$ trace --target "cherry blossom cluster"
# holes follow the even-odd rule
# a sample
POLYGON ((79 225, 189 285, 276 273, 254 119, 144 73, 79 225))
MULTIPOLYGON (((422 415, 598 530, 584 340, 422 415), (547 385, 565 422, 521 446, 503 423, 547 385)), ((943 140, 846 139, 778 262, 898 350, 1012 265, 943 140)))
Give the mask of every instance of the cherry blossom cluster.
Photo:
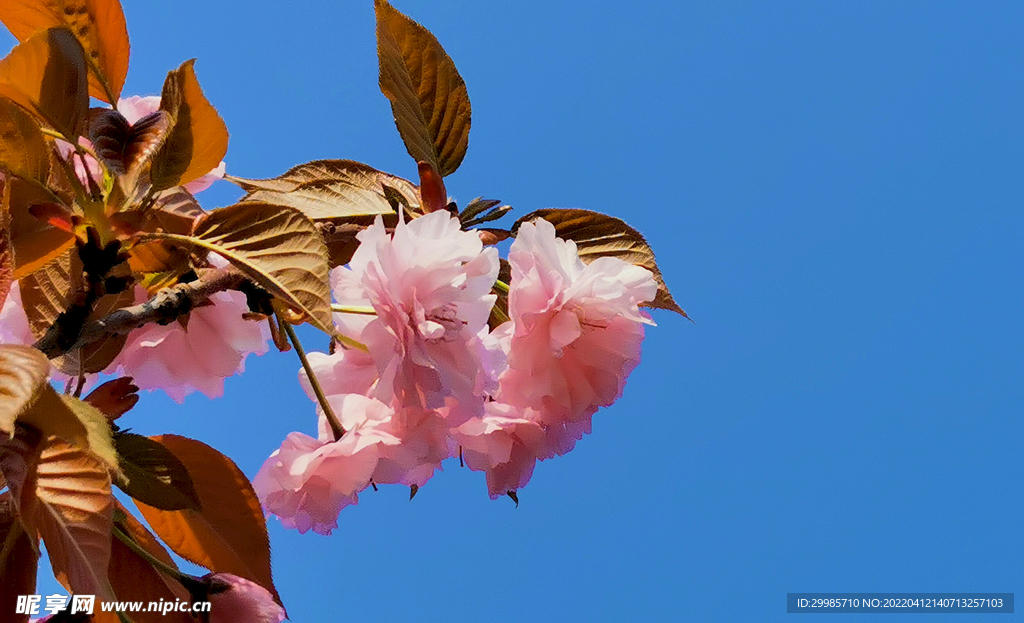
MULTIPOLYGON (((440 210, 388 230, 380 220, 359 234, 360 244, 349 264, 333 270, 330 283, 339 308, 361 313, 335 313, 336 329, 365 345, 368 349, 338 348, 333 354, 310 353, 310 366, 344 432, 338 439, 319 405, 319 435, 292 432, 265 463, 252 482, 265 508, 289 527, 328 535, 336 527, 340 509, 356 502, 362 489, 379 484, 423 485, 448 457, 460 456, 469 468, 484 472, 491 498, 514 493, 529 482, 536 462, 566 453, 591 429, 591 418, 599 407, 611 405, 622 393, 627 376, 639 362, 645 324, 654 324, 638 306, 654 298, 658 287, 650 271, 608 256, 586 264, 580 260, 575 243, 557 238, 554 227, 543 219, 521 225, 509 252, 508 321, 490 330, 487 322, 497 295, 491 293, 499 272, 498 249, 484 246, 476 232, 461 230, 459 220, 440 210)), ((300 370, 300 382, 314 401, 310 379, 300 370)))
MULTIPOLYGON (((304 370, 298 378, 319 413, 318 436, 292 432, 262 467, 252 483, 266 510, 301 532, 331 533, 341 509, 358 501, 358 494, 369 486, 392 484, 422 487, 446 459, 457 457, 471 469, 484 472, 491 498, 517 492, 530 481, 536 462, 569 452, 590 429, 593 413, 619 399, 629 374, 639 362, 645 324, 654 324, 638 305, 653 300, 658 288, 651 271, 608 256, 585 265, 573 242, 557 238, 553 225, 541 219, 520 225, 507 257, 512 273, 507 289, 508 322, 489 328, 500 264, 498 249, 483 244, 477 232, 462 230, 458 219, 442 209, 387 229, 381 219, 358 235, 359 246, 349 263, 331 272, 332 294, 339 308, 352 311, 334 314, 335 328, 367 349, 339 347, 332 353, 309 353, 308 362, 343 433, 330 423, 304 370)), ((266 353, 270 336, 266 323, 245 319, 246 295, 236 291, 214 293, 209 304, 192 310, 186 322, 147 325, 131 332, 123 349, 103 373, 131 376, 141 389, 161 389, 178 402, 195 390, 215 399, 223 393, 224 379, 242 371, 247 355, 266 353)), ((16 282, 0 312, 0 343, 32 344, 34 340, 16 282)), ((158 109, 159 97, 121 99, 118 108, 131 125, 158 109)), ((90 158, 73 160, 82 182, 99 174, 98 166, 90 158)), ((194 183, 190 190, 198 193, 223 174, 223 165, 194 183)), ((227 263, 213 253, 206 260, 216 267, 227 263)), ((136 302, 147 300, 146 290, 136 286, 136 302)), ((54 369, 53 379, 66 378, 54 369)))

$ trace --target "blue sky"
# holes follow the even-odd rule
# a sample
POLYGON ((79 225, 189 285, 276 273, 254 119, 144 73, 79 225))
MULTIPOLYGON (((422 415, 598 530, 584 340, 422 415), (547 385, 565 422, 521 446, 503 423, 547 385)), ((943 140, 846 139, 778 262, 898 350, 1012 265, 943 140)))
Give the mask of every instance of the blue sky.
MULTIPOLYGON (((696 323, 656 311, 641 363, 619 403, 595 416, 593 433, 568 455, 539 465, 519 504, 488 500, 482 475, 450 465, 409 502, 407 489, 385 487, 343 512, 334 536, 299 535, 270 521, 277 584, 294 621, 582 620, 815 621, 829 615, 785 615, 786 592, 1014 592, 1022 588, 1024 333, 1019 322, 1024 295, 1024 41, 1021 3, 847 2, 416 2, 395 2, 439 37, 465 77, 474 109, 469 153, 447 189, 462 204, 479 195, 502 199, 522 214, 541 207, 584 207, 621 217, 646 234, 677 300, 696 323)), ((134 53, 125 93, 158 94, 166 71, 195 56, 198 78, 231 129, 228 171, 247 177, 273 176, 302 161, 349 157, 409 178, 416 176, 377 84, 372 2, 124 1, 134 53)), ((182 409, 160 394, 147 395, 126 420, 140 433, 172 432, 197 437, 229 454, 250 477, 290 430, 314 431, 313 408, 294 381, 299 364, 291 352, 254 358, 218 402, 193 395, 182 409)), ((207 208, 230 203, 238 193, 224 182, 201 196, 207 208)))

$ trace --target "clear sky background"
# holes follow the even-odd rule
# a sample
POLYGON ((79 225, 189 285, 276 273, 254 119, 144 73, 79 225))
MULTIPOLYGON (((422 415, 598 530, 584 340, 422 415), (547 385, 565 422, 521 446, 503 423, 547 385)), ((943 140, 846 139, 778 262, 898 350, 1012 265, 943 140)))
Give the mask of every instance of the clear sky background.
MULTIPOLYGON (((270 519, 276 581, 293 621, 834 620, 828 615, 785 615, 786 592, 1022 591, 1024 308, 1024 4, 1017 2, 508 2, 396 0, 395 5, 434 31, 466 79, 474 110, 469 153, 447 188, 462 206, 478 194, 506 201, 521 215, 540 207, 584 207, 621 217, 648 236, 675 297, 696 322, 656 311, 641 363, 618 404, 595 415, 593 432, 571 454, 540 464, 519 505, 487 497, 483 476, 450 463, 410 503, 407 488, 384 487, 343 512, 334 536, 300 535, 270 519)), ((228 171, 247 177, 270 177, 313 158, 351 158, 409 178, 416 175, 378 90, 372 2, 125 0, 133 57, 125 94, 157 94, 167 71, 193 56, 201 84, 231 129, 228 171)), ((315 431, 313 405, 299 389, 293 352, 248 359, 246 374, 229 380, 222 401, 192 395, 182 409, 161 394, 147 394, 124 422, 147 434, 171 432, 200 438, 230 455, 251 477, 289 431, 315 431)), ((207 208, 227 204, 239 193, 221 182, 200 197, 207 208)), ((906 621, 922 615, 875 615, 871 621, 906 621)), ((971 615, 930 615, 927 621, 972 620, 971 615)), ((325 347, 313 332, 304 332, 308 348, 325 347)))

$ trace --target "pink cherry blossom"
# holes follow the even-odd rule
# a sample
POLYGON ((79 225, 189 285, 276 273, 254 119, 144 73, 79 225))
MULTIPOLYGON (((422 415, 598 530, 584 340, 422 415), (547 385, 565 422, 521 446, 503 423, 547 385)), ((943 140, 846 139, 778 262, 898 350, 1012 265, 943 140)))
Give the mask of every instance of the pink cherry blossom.
POLYGON ((285 526, 295 528, 304 533, 310 529, 319 534, 330 534, 337 525, 337 518, 341 509, 358 501, 358 493, 368 486, 376 468, 383 447, 399 445, 400 441, 385 431, 395 411, 378 401, 354 393, 332 398, 331 406, 346 428, 346 434, 335 442, 325 425, 321 425, 319 440, 297 432, 289 434, 280 448, 269 457, 253 480, 253 485, 265 509, 279 517, 285 526))
POLYGON ((611 405, 621 394, 627 377, 639 362, 644 324, 653 324, 648 315, 638 309, 639 304, 653 299, 658 288, 649 270, 606 256, 586 265, 578 258, 575 243, 556 238, 553 225, 540 220, 522 225, 508 254, 513 274, 508 306, 514 327, 508 354, 508 368, 500 378, 499 398, 504 403, 538 410, 548 433, 551 451, 557 455, 568 451, 583 434, 589 432, 589 419, 599 407, 611 405))
POLYGON ((539 421, 538 413, 530 409, 523 410, 527 417, 521 417, 518 409, 496 402, 489 402, 486 406, 486 413, 483 417, 471 419, 451 431, 461 447, 465 464, 471 469, 485 472, 489 494, 493 499, 524 487, 530 480, 537 460, 545 454, 545 432, 539 421))
POLYGON ((23 307, 19 284, 16 280, 11 286, 9 293, 0 311, 0 343, 4 344, 27 345, 33 345, 36 340, 30 328, 28 319, 23 307))
MULTIPOLYGON (((423 485, 453 450, 446 436, 449 426, 440 412, 423 408, 398 406, 397 410, 388 406, 390 417, 376 427, 394 437, 400 444, 380 448, 380 460, 371 477, 376 484, 390 484, 423 485)), ((341 412, 335 408, 344 429, 360 425, 365 416, 350 408, 353 395, 359 400, 372 393, 377 380, 377 368, 371 356, 359 350, 338 350, 335 354, 310 353, 307 358, 332 407, 350 400, 350 405, 341 412)), ((322 440, 330 437, 326 416, 319 405, 315 407, 319 417, 319 435, 322 440)), ((317 401, 304 371, 300 371, 300 383, 312 401, 317 401)), ((373 398, 374 405, 385 405, 373 398)))
POLYGON ((134 125, 142 118, 159 110, 161 100, 161 96, 134 96, 119 99, 117 109, 130 125, 134 125))
MULTIPOLYGON (((487 319, 495 298, 490 292, 499 268, 496 249, 484 249, 477 234, 462 231, 458 221, 446 212, 437 212, 409 222, 400 222, 392 235, 380 220, 359 234, 360 244, 349 265, 332 272, 333 293, 339 304, 372 307, 377 316, 347 313, 334 315, 340 331, 367 345, 369 353, 343 348, 333 354, 311 353, 308 360, 346 434, 336 441, 331 440, 326 418, 319 407, 319 440, 293 432, 262 468, 253 483, 268 511, 301 530, 331 531, 341 508, 356 501, 357 493, 371 483, 422 486, 455 450, 447 417, 453 410, 464 411, 468 402, 474 415, 483 412, 483 397, 480 391, 494 374, 482 364, 487 319)), ((315 399, 304 371, 299 379, 310 398, 315 399)))
POLYGON ((374 483, 383 484, 401 484, 411 486, 423 486, 441 466, 442 461, 452 456, 454 448, 448 435, 449 426, 441 412, 417 407, 407 407, 398 410, 387 428, 401 443, 381 449, 381 455, 373 476, 374 483))
POLYGON ((209 172, 194 180, 183 185, 183 188, 194 195, 199 193, 209 188, 216 181, 223 179, 226 172, 226 165, 224 161, 221 161, 220 164, 209 172))
POLYGON ((378 315, 367 322, 366 317, 352 318, 353 314, 338 314, 341 331, 358 331, 358 336, 369 348, 380 374, 373 393, 378 399, 404 407, 441 408, 448 396, 470 401, 484 379, 479 359, 472 356, 480 328, 484 327, 496 296, 490 294, 499 266, 496 248, 485 249, 475 233, 462 231, 458 220, 446 212, 436 212, 397 226, 393 235, 388 233, 380 219, 357 236, 361 242, 348 267, 340 267, 332 273, 332 284, 337 302, 347 305, 371 305, 378 315))
MULTIPOLYGON (((318 352, 311 352, 306 355, 314 374, 327 395, 359 394, 369 395, 376 382, 378 371, 373 358, 369 353, 356 349, 339 349, 335 353, 329 354, 318 352)), ((304 369, 299 370, 299 381, 310 400, 316 402, 316 398, 304 369)))
MULTIPOLYGON (((72 163, 77 177, 81 184, 88 190, 90 177, 98 186, 102 180, 103 175, 101 167, 95 158, 90 155, 85 155, 81 158, 75 154, 75 147, 71 144, 58 138, 55 143, 59 156, 64 160, 72 163)), ((92 142, 85 138, 80 138, 79 143, 88 149, 93 149, 92 142)))
MULTIPOLYGON (((245 294, 235 291, 223 291, 210 296, 209 305, 197 307, 189 313, 187 322, 173 322, 167 325, 149 324, 130 333, 124 347, 108 370, 119 368, 124 375, 131 376, 141 389, 161 389, 179 403, 196 389, 212 399, 223 395, 224 379, 243 371, 245 359, 249 354, 262 355, 268 351, 269 330, 265 322, 244 319, 242 315, 248 311, 245 294)), ((216 266, 224 266, 227 262, 212 254, 208 259, 216 266)), ((145 289, 136 288, 137 302, 147 299, 145 289)))
MULTIPOLYGON (((654 298, 657 286, 650 271, 609 257, 584 265, 573 242, 556 238, 554 227, 545 221, 523 224, 511 249, 510 321, 489 332, 485 323, 496 298, 490 293, 499 268, 494 248, 484 249, 477 234, 462 231, 457 220, 440 210, 388 231, 380 220, 358 235, 360 244, 349 265, 332 272, 332 293, 341 306, 370 307, 376 314, 335 313, 337 329, 367 346, 368 352, 340 347, 334 354, 312 353, 309 363, 347 434, 335 442, 319 405, 319 440, 294 432, 264 466, 254 483, 268 511, 280 516, 286 525, 323 532, 334 528, 340 508, 357 501, 357 493, 370 484, 423 485, 458 448, 468 468, 484 472, 492 499, 527 485, 537 462, 569 451, 591 427, 591 415, 620 397, 626 378, 639 361, 645 324, 653 324, 638 305, 654 298), (359 445, 370 429, 378 438, 359 445), (343 475, 331 465, 350 464, 343 475)), ((299 380, 311 399, 316 400, 304 371, 299 380)))
POLYGON ((493 350, 507 356, 507 366, 498 377, 498 388, 483 417, 471 419, 453 430, 469 468, 485 472, 491 498, 519 489, 530 480, 536 461, 567 453, 583 435, 591 431, 591 417, 599 407, 611 405, 621 394, 626 378, 639 361, 644 324, 651 324, 649 317, 638 309, 638 304, 653 299, 657 288, 650 271, 613 258, 602 258, 588 265, 579 260, 575 243, 557 238, 552 224, 542 220, 522 225, 508 255, 513 270, 509 298, 510 321, 499 327, 488 336, 501 347, 493 350))
POLYGON ((200 578, 209 582, 210 590, 208 598, 210 602, 209 623, 281 623, 286 617, 285 610, 275 602, 270 592, 263 586, 241 577, 225 573, 214 573, 200 578))

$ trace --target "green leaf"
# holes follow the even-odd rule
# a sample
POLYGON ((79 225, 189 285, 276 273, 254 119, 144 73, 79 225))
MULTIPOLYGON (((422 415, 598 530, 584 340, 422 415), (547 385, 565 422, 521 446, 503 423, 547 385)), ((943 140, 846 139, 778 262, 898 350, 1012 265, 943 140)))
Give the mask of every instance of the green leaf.
POLYGON ((134 499, 163 510, 200 509, 200 501, 186 466, 163 445, 151 438, 128 432, 116 433, 114 439, 115 447, 120 458, 120 466, 126 480, 116 484, 126 493, 134 499))
POLYGON ((396 125, 410 155, 418 162, 429 162, 444 177, 457 169, 464 157, 468 146, 471 117, 471 108, 466 86, 454 63, 437 40, 427 29, 396 10, 384 0, 375 0, 379 67, 379 83, 381 91, 390 101, 396 125))
POLYGON ((558 238, 575 241, 580 259, 588 264, 600 257, 615 257, 651 271, 658 285, 656 297, 647 306, 669 310, 688 317, 671 296, 655 260, 654 252, 640 233, 621 220, 601 213, 580 209, 542 209, 531 213, 517 220, 512 229, 515 233, 522 223, 541 218, 554 225, 558 238))
POLYGON ((86 402, 69 395, 59 395, 65 407, 85 431, 84 441, 81 436, 73 437, 67 440, 79 444, 104 461, 110 469, 117 470, 118 460, 112 437, 112 433, 108 419, 103 412, 86 402))

